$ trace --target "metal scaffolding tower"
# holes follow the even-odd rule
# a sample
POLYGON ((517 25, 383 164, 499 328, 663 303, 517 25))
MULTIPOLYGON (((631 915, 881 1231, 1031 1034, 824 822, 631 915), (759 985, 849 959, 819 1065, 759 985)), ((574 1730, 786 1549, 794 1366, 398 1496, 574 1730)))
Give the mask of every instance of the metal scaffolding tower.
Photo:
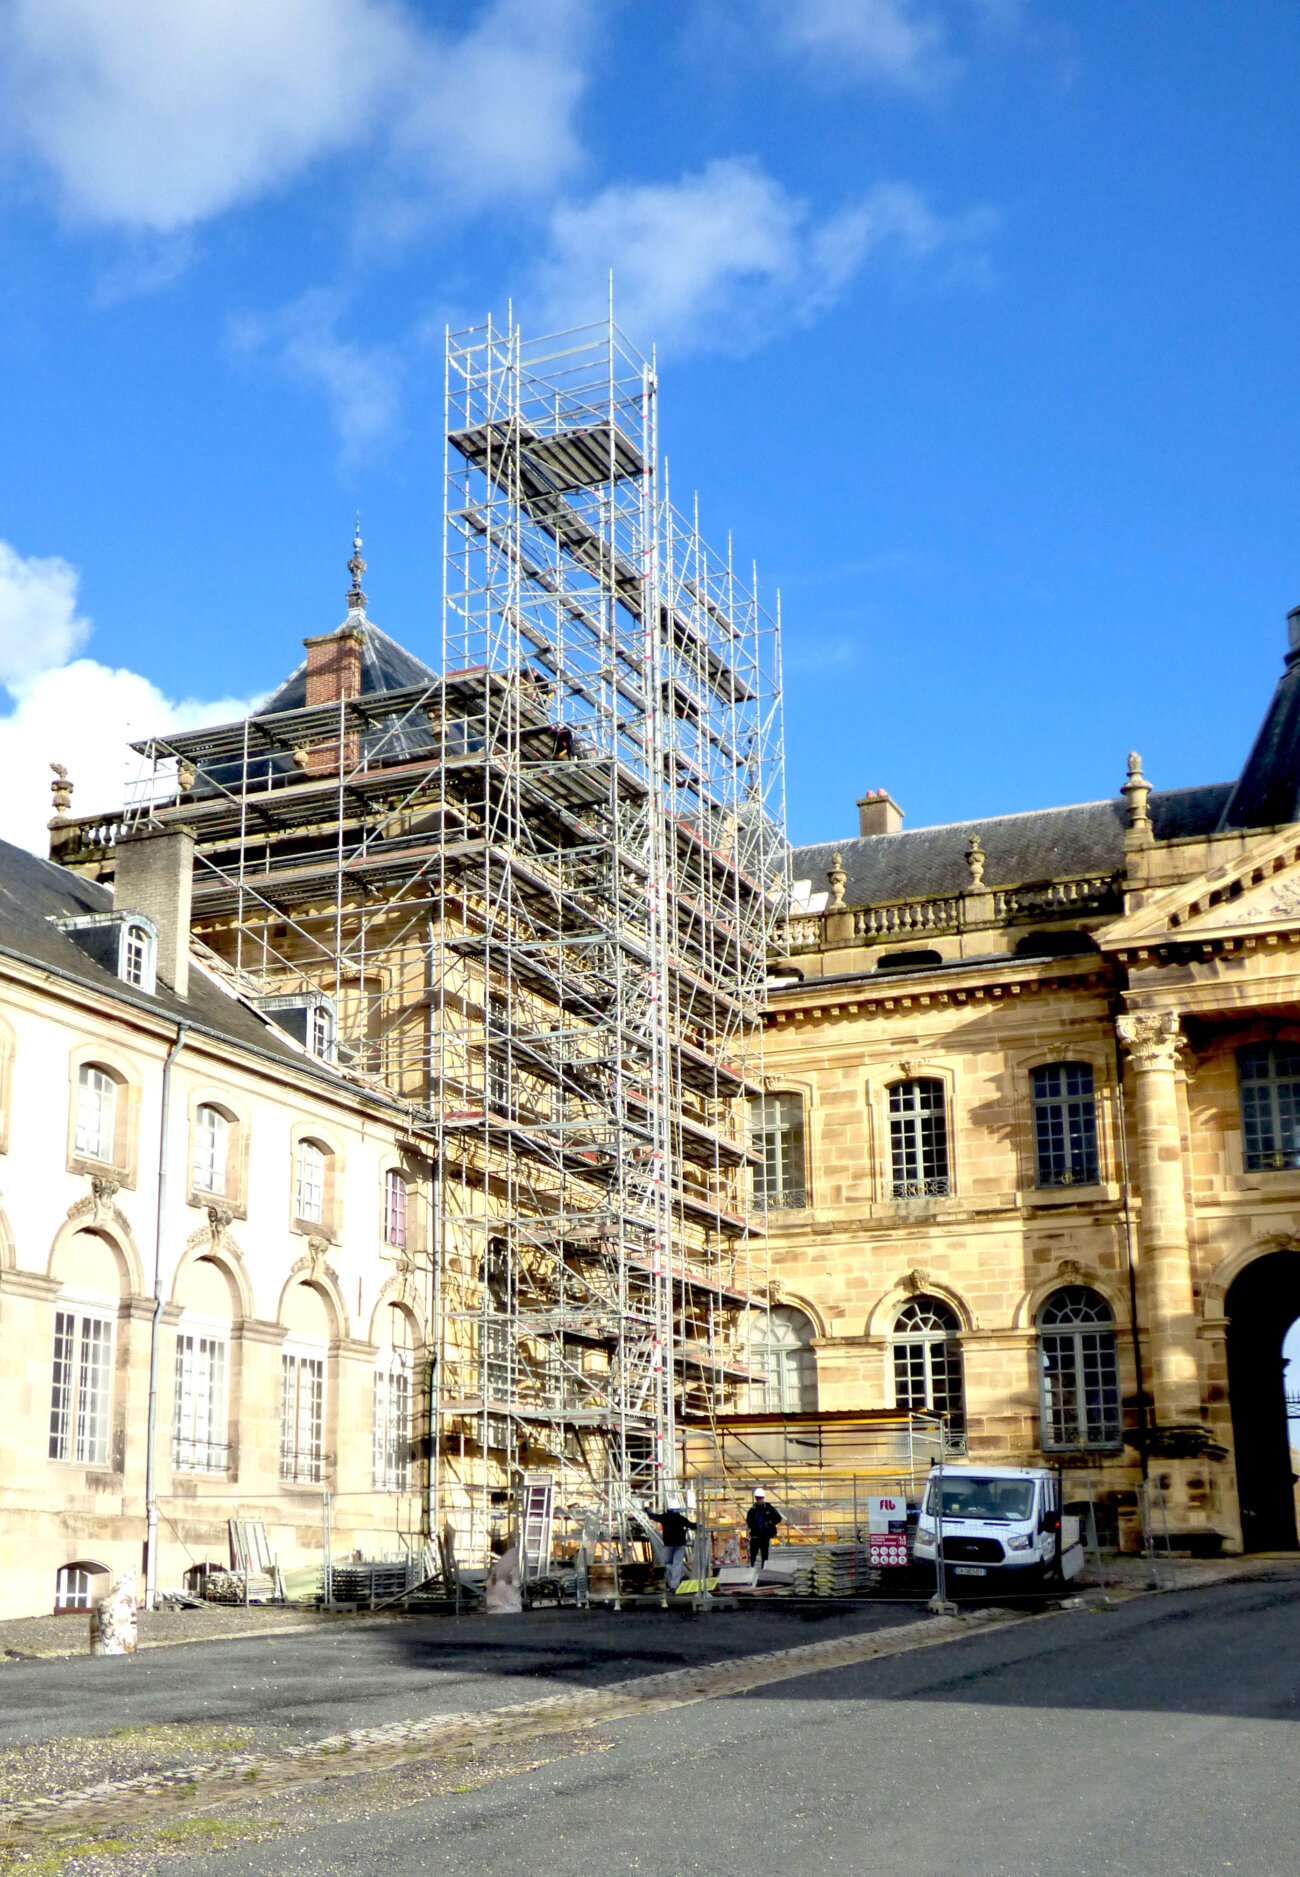
POLYGON ((657 379, 610 321, 538 341, 490 325, 447 337, 443 614, 440 664, 423 668, 368 621, 358 541, 345 625, 316 643, 351 673, 324 699, 309 662, 303 700, 229 724, 139 743, 148 778, 124 816, 63 823, 56 859, 107 878, 115 828, 143 820, 191 825, 196 835, 194 925, 218 969, 352 1076, 379 1083, 410 1105, 412 1167, 434 1196, 405 1263, 423 1274, 429 1320, 425 1522, 451 1520, 462 1557, 480 1556, 524 1469, 552 1469, 560 1501, 621 1524, 636 1502, 658 1501, 675 1478, 677 1419, 725 1411, 749 1379, 747 1314, 767 1279, 761 1231, 753 1222, 748 1101, 761 1093, 759 1024, 768 942, 786 905, 778 621, 669 501, 657 449, 657 379))
POLYGON ((657 1503, 674 1478, 677 1415, 716 1411, 748 1377, 737 1326, 766 1264, 753 1253, 746 1098, 760 1093, 758 1021, 769 936, 781 906, 785 857, 777 632, 754 593, 669 504, 657 455, 657 376, 610 322, 534 341, 490 325, 448 337, 443 685, 475 685, 473 711, 443 715, 440 768, 447 784, 436 892, 445 910, 435 942, 437 1118, 448 1234, 444 1282, 443 1416, 477 1417, 480 1450, 501 1452, 506 1473, 538 1451, 581 1473, 615 1516, 629 1497, 657 1503))

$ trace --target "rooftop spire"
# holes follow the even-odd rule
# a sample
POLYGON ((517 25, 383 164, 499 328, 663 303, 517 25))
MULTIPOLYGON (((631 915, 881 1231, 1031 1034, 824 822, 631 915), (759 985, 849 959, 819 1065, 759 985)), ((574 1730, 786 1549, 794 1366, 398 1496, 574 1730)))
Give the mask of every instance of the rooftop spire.
POLYGON ((353 541, 353 553, 347 565, 352 577, 352 585, 346 596, 349 613, 357 612, 364 613, 367 603, 367 596, 361 587, 361 580, 367 565, 361 554, 362 543, 358 513, 356 518, 353 541))

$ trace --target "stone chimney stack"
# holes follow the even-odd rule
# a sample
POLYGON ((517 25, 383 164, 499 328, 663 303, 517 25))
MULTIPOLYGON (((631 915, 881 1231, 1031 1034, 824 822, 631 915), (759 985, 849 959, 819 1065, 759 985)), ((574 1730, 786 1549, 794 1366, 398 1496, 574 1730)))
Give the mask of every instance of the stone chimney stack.
POLYGON ((137 912, 149 918, 157 929, 157 974, 179 998, 187 998, 190 956, 191 908, 195 837, 192 828, 177 827, 163 830, 153 829, 120 836, 115 845, 114 902, 116 912, 137 912))
POLYGON ((897 832, 902 828, 903 812, 885 789, 869 791, 857 803, 859 815, 859 833, 864 837, 897 832))

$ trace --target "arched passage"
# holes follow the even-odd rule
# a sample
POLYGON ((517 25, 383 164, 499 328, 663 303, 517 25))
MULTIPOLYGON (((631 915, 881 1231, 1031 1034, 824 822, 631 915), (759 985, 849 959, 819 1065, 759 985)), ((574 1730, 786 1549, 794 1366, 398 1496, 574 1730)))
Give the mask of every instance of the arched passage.
POLYGON ((1226 1296, 1228 1368, 1238 1492, 1245 1550, 1296 1549, 1297 1543, 1296 1511, 1286 1413, 1282 1343, 1288 1329, 1300 1315, 1300 1251, 1278 1249, 1255 1260, 1235 1279, 1226 1296))

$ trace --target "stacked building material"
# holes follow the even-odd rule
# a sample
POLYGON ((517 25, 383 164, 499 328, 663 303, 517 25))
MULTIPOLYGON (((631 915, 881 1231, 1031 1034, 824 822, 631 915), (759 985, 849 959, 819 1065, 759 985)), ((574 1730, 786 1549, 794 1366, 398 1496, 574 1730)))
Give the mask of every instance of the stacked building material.
POLYGON ((796 1563, 792 1581, 793 1595, 840 1598, 850 1596, 878 1587, 881 1574, 869 1566, 867 1546, 847 1543, 813 1547, 796 1563))

